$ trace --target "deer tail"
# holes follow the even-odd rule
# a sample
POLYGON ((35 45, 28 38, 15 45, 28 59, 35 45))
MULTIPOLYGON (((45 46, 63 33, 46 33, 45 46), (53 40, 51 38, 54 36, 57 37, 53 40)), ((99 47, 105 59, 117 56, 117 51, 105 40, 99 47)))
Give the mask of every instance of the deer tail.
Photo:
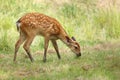
POLYGON ((20 28, 21 24, 19 19, 16 23, 17 31, 20 31, 20 28))

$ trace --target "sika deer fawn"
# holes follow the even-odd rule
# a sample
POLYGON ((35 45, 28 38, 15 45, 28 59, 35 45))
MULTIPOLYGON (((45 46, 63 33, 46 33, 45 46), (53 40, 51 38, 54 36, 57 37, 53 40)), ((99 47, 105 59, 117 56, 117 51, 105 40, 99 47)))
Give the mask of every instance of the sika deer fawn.
POLYGON ((58 46, 56 41, 59 39, 65 43, 72 51, 73 52, 78 56, 81 56, 80 46, 79 45, 76 41, 74 37, 70 38, 63 28, 58 21, 53 18, 50 17, 43 14, 37 13, 28 13, 22 17, 16 22, 17 28, 18 32, 19 30, 20 36, 18 40, 15 45, 14 61, 16 61, 16 58, 18 50, 20 46, 23 42, 25 42, 23 46, 23 47, 28 55, 31 61, 33 61, 33 59, 30 52, 30 46, 32 42, 36 35, 40 35, 44 37, 44 54, 43 61, 46 62, 46 57, 49 41, 51 41, 54 47, 56 52, 59 59, 61 58, 59 53, 58 46))

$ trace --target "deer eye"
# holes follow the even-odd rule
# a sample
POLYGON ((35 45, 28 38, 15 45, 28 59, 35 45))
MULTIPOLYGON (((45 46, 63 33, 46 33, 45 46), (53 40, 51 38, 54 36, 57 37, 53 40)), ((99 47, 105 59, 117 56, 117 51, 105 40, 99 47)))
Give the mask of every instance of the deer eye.
POLYGON ((75 49, 79 48, 75 46, 75 49))

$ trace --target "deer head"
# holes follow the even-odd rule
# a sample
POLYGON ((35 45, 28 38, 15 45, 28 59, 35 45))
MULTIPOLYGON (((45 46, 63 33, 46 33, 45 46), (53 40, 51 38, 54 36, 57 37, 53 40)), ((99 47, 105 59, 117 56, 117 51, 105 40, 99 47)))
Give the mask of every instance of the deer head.
POLYGON ((81 56, 81 52, 79 44, 74 37, 68 38, 70 37, 66 36, 67 44, 67 45, 71 50, 71 51, 77 55, 77 57, 81 56))

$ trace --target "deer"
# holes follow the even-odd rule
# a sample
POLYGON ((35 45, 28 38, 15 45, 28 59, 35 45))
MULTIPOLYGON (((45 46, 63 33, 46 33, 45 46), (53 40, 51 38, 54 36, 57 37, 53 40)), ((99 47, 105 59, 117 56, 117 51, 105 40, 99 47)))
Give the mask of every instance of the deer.
POLYGON ((30 51, 30 46, 34 39, 37 35, 43 36, 44 40, 44 51, 43 62, 46 62, 46 56, 49 43, 51 41, 56 52, 59 60, 60 58, 61 60, 61 56, 60 56, 58 47, 57 40, 60 40, 69 47, 71 51, 77 55, 77 57, 81 56, 81 51, 79 43, 78 43, 74 37, 72 37, 70 38, 63 27, 61 25, 56 19, 48 16, 44 14, 36 12, 32 12, 34 13, 27 13, 20 18, 16 23, 17 31, 18 31, 20 35, 18 40, 15 45, 15 48, 14 57, 13 61, 16 62, 16 59, 17 53, 21 45, 22 44, 24 43, 23 47, 27 54, 31 62, 33 62, 34 61, 30 51))

